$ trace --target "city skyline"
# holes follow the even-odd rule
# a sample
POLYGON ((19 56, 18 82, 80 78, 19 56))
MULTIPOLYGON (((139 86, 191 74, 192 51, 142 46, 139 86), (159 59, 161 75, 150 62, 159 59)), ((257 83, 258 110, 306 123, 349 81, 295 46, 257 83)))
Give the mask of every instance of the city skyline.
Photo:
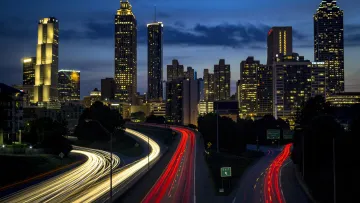
MULTIPOLYGON (((185 17, 180 19, 169 14, 174 12, 189 4, 186 0, 180 8, 176 9, 172 6, 176 1, 167 2, 155 1, 148 4, 141 1, 130 1, 137 17, 139 30, 138 61, 138 83, 139 87, 137 91, 142 93, 146 91, 146 66, 147 62, 146 55, 146 44, 144 44, 144 29, 146 31, 146 23, 151 22, 153 13, 153 4, 156 3, 159 11, 158 19, 164 22, 165 26, 164 33, 164 67, 169 64, 174 57, 186 66, 191 66, 200 74, 205 67, 210 69, 220 58, 224 58, 231 66, 232 77, 230 82, 232 95, 235 91, 235 83, 240 75, 239 62, 252 55, 259 60, 262 64, 266 64, 266 35, 270 26, 293 26, 294 32, 294 52, 304 55, 306 59, 313 61, 313 22, 312 18, 321 1, 306 1, 296 4, 300 8, 288 15, 282 14, 288 19, 276 22, 277 16, 268 20, 264 17, 250 15, 251 23, 245 26, 241 20, 230 20, 231 8, 228 14, 206 23, 201 22, 202 16, 207 16, 206 11, 213 7, 209 4, 203 13, 199 14, 198 22, 191 22, 185 17), (248 32, 241 33, 241 27, 250 30, 260 36, 247 41, 254 42, 254 47, 238 40, 233 41, 218 39, 209 44, 212 37, 207 31, 217 28, 232 29, 239 33, 239 37, 246 38, 248 32), (166 33, 181 32, 175 27, 184 27, 183 35, 173 38, 166 33), (189 34, 191 30, 207 34, 206 38, 197 38, 189 34), (190 49, 196 50, 199 54, 194 54, 190 49), (300 23, 295 23, 296 19, 301 19, 300 23), (140 12, 147 9, 146 15, 140 12), (217 51, 220 46, 221 52, 217 51), (302 15, 298 12, 302 10, 302 15), (251 22, 258 21, 258 23, 251 22)), ((112 17, 110 18, 102 16, 97 20, 91 20, 81 17, 72 23, 68 17, 60 14, 50 9, 45 12, 40 11, 27 19, 14 19, 21 22, 34 22, 25 26, 13 25, 13 30, 35 30, 35 34, 30 31, 21 40, 30 39, 20 45, 16 43, 11 48, 9 53, 3 53, 1 57, 5 57, 9 59, 0 67, 1 73, 9 73, 9 77, 0 79, 4 82, 10 84, 21 84, 20 76, 22 65, 18 62, 22 57, 35 55, 34 44, 36 32, 33 24, 39 19, 50 15, 57 17, 61 23, 60 40, 59 69, 80 69, 84 74, 82 82, 82 96, 87 95, 95 87, 100 88, 100 78, 113 77, 112 62, 106 59, 112 56, 108 54, 108 49, 113 50, 113 45, 107 43, 113 40, 113 32, 107 26, 107 21, 112 21, 114 12, 119 6, 119 1, 111 1, 110 5, 104 5, 99 8, 104 10, 103 15, 112 17), (91 39, 92 44, 86 44, 90 47, 83 48, 82 42, 91 39), (85 23, 82 27, 74 26, 81 21, 85 23), (89 25, 93 26, 90 31, 85 31, 89 25), (67 52, 74 53, 71 58, 67 52), (102 39, 106 43, 99 43, 102 39), (106 10, 111 7, 112 11, 106 10), (71 30, 73 35, 69 36, 71 30), (80 36, 84 36, 83 40, 80 36), (69 42, 78 41, 75 43, 69 42)), ((355 80, 360 73, 357 69, 356 57, 357 39, 354 33, 359 32, 359 27, 355 23, 356 15, 351 5, 344 1, 337 1, 340 8, 345 11, 345 83, 346 91, 358 91, 358 88, 353 88, 358 84, 355 80)), ((233 4, 237 8, 255 8, 253 4, 246 2, 241 5, 233 4)), ((4 30, 1 35, 10 42, 12 38, 4 30)), ((226 1, 220 9, 227 9, 231 1, 226 1)), ((84 1, 74 3, 75 8, 83 5, 84 1)), ((200 7, 199 3, 194 3, 193 11, 200 7)), ((259 9, 264 11, 266 3, 266 1, 259 9)), ((285 6, 281 8, 289 7, 294 4, 290 2, 285 6)), ((3 16, 12 16, 4 11, 3 16)), ((91 11, 85 11, 89 6, 84 6, 85 13, 91 11)), ((162 77, 166 78, 166 70, 162 77)), ((70 2, 64 1, 63 6, 70 2)), ((190 17, 196 13, 190 12, 190 17)), ((4 45, 8 48, 7 41, 4 45)), ((70 9, 69 13, 75 12, 70 9)), ((275 2, 283 2, 279 0, 275 2)))

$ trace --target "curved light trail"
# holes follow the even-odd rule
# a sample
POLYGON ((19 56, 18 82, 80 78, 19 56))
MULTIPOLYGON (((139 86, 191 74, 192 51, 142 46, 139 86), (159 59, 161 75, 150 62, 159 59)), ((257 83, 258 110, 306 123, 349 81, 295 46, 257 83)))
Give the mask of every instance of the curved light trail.
POLYGON ((290 149, 292 144, 286 144, 282 152, 274 159, 269 168, 266 174, 264 181, 264 193, 265 203, 270 203, 274 202, 279 203, 284 203, 285 201, 281 191, 282 190, 279 183, 279 179, 280 169, 290 154, 290 149))
POLYGON ((144 203, 167 201, 174 202, 191 202, 191 195, 193 191, 194 187, 194 176, 195 140, 195 136, 194 132, 186 128, 180 127, 170 127, 174 130, 180 132, 182 136, 175 152, 167 166, 157 181, 142 201, 144 203))
MULTIPOLYGON (((67 200, 67 198, 89 187, 97 181, 107 175, 110 168, 110 153, 104 151, 75 146, 73 151, 71 152, 81 154, 87 157, 87 161, 74 169, 29 187, 14 193, 1 199, 0 202, 17 202, 21 203, 30 202, 63 202, 67 200)), ((119 157, 113 154, 113 168, 115 168, 119 165, 120 161, 119 157)))
MULTIPOLYGON (((109 192, 109 178, 101 181, 95 186, 90 189, 83 192, 68 200, 70 202, 92 202, 100 198, 109 192)), ((148 155, 147 157, 142 158, 136 162, 127 166, 123 169, 120 168, 113 173, 113 187, 118 186, 128 179, 134 175, 140 170, 147 167, 148 163, 148 155)), ((159 157, 160 153, 160 146, 153 140, 147 136, 134 130, 126 129, 126 133, 127 132, 136 136, 145 142, 149 140, 149 144, 151 148, 151 151, 149 155, 149 160, 151 164, 155 159, 159 157)))

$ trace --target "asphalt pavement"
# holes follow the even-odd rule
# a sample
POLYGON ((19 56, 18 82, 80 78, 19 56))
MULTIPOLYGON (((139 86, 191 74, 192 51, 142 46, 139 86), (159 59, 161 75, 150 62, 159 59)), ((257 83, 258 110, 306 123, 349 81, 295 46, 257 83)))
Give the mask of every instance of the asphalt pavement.
POLYGON ((304 191, 303 190, 296 177, 295 170, 295 166, 290 158, 285 162, 285 163, 281 169, 280 174, 281 172, 280 180, 281 178, 281 185, 284 197, 286 203, 309 203, 311 202, 304 191))
POLYGON ((241 178, 239 186, 235 196, 230 202, 235 203, 235 202, 244 203, 259 203, 264 202, 263 194, 264 190, 264 180, 266 173, 266 171, 273 160, 279 154, 280 150, 274 149, 269 149, 265 152, 265 156, 261 158, 253 165, 248 168, 241 178))

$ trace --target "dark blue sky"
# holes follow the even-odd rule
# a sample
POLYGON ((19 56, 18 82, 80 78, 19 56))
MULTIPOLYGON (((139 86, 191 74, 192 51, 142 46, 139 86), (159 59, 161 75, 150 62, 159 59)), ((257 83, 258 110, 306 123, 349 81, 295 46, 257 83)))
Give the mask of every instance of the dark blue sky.
MULTIPOLYGON (((294 32, 294 51, 313 61, 313 21, 312 17, 321 0, 189 0, 130 0, 138 22, 138 91, 145 92, 146 88, 147 57, 146 48, 146 23, 153 21, 155 3, 158 13, 158 21, 164 22, 164 78, 166 78, 166 64, 170 64, 173 58, 179 59, 180 63, 195 68, 198 72, 198 76, 202 78, 202 69, 207 68, 213 69, 213 65, 221 58, 225 58, 226 62, 231 64, 232 91, 235 91, 235 83, 239 78, 240 62, 248 56, 254 56, 264 64, 266 60, 266 35, 270 26, 293 26, 294 32)), ((56 1, 42 0, 0 0, 0 81, 9 84, 20 84, 22 79, 22 73, 21 58, 25 56, 35 56, 37 31, 37 23, 40 18, 51 16, 58 18, 60 25, 59 69, 81 69, 81 96, 87 95, 95 87, 100 88, 100 79, 106 77, 113 77, 114 67, 113 54, 114 56, 113 24, 115 12, 119 7, 119 0, 61 0, 56 1)), ((360 91, 360 68, 358 60, 360 51, 360 17, 357 13, 360 7, 360 0, 338 0, 338 4, 345 13, 345 63, 346 91, 360 91)))

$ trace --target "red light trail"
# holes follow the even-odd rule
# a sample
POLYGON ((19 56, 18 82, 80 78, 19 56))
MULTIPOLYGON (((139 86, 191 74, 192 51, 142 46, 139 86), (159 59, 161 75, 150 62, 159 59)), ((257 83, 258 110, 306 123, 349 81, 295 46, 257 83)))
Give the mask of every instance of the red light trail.
POLYGON ((290 149, 292 144, 286 144, 282 152, 274 159, 269 168, 267 172, 266 176, 264 180, 264 189, 265 203, 270 203, 274 202, 281 203, 285 203, 284 198, 282 195, 279 180, 280 169, 287 158, 289 157, 290 153, 290 149))
POLYGON ((156 202, 160 202, 164 200, 169 200, 172 202, 191 202, 191 195, 193 190, 194 176, 194 169, 195 133, 185 128, 179 127, 171 127, 172 129, 181 133, 181 138, 176 150, 170 161, 165 169, 161 175, 148 193, 142 201, 143 203, 156 202))

